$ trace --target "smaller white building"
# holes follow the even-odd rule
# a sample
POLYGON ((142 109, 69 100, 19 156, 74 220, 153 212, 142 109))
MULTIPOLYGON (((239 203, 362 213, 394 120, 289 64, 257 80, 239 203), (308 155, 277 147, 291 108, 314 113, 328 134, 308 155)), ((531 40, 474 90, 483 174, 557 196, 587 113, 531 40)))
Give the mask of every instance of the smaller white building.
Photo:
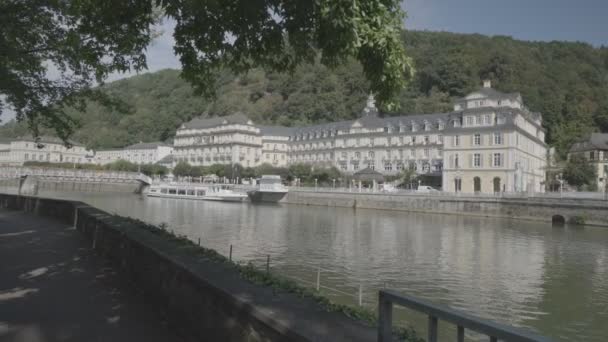
POLYGON ((4 140, 0 142, 0 165, 15 166, 20 166, 27 162, 35 161, 37 162, 60 163, 89 163, 92 159, 93 153, 85 148, 82 144, 76 142, 70 141, 71 147, 66 147, 64 143, 61 139, 55 137, 43 136, 36 140, 32 137, 21 137, 10 140, 4 140))
POLYGON ((102 165, 108 164, 120 160, 124 160, 136 164, 154 164, 173 153, 173 147, 161 142, 156 142, 144 143, 140 142, 140 143, 128 146, 122 149, 112 149, 95 151, 95 163, 102 165))

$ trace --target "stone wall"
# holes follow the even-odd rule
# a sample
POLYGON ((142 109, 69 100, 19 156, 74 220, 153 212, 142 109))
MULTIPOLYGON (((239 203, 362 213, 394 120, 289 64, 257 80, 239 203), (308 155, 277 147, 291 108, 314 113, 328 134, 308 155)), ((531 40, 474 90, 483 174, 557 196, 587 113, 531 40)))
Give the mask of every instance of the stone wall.
POLYGON ((0 207, 15 210, 24 210, 38 215, 49 216, 76 227, 83 235, 92 248, 102 255, 143 293, 147 300, 154 303, 165 317, 171 329, 177 332, 187 341, 375 341, 376 331, 337 313, 329 313, 311 300, 301 298, 269 287, 256 285, 243 280, 234 268, 224 263, 214 262, 192 252, 192 246, 179 245, 163 236, 146 230, 128 220, 107 213, 79 202, 0 194, 0 207))
POLYGON ((567 221, 575 217, 583 217, 586 223, 592 225, 608 226, 608 201, 598 200, 567 199, 553 198, 511 198, 468 196, 447 196, 416 194, 392 194, 376 193, 305 191, 291 190, 282 202, 291 204, 328 206, 373 209, 397 210, 447 214, 452 214, 487 217, 495 217, 532 220, 550 222, 556 216, 561 216, 567 221))

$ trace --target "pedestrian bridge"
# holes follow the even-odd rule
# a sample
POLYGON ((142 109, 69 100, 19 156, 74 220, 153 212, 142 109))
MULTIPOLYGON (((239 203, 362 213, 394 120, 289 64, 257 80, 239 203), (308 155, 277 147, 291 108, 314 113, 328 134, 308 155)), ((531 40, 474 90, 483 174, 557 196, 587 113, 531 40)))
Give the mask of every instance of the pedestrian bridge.
POLYGON ((92 182, 110 183, 139 182, 143 185, 149 185, 153 182, 151 178, 141 173, 135 172, 114 171, 94 170, 71 169, 51 168, 25 167, 0 167, 0 179, 19 179, 28 176, 34 176, 41 180, 92 182))

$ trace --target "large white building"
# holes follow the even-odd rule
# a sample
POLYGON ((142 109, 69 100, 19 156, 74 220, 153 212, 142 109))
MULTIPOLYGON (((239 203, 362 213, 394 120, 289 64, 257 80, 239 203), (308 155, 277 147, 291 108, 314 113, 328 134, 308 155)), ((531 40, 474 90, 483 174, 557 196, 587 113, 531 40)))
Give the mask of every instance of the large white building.
POLYGON ((444 133, 444 156, 443 189, 447 191, 478 192, 519 192, 523 191, 534 192, 544 192, 544 186, 547 152, 541 114, 529 111, 525 106, 520 93, 506 94, 492 89, 489 82, 485 82, 483 88, 461 99, 455 104, 454 113, 449 114, 449 121, 444 133))
POLYGON ((63 141, 57 138, 44 136, 37 140, 31 137, 22 137, 9 140, 4 140, 0 142, 0 164, 10 166, 20 166, 27 162, 33 161, 55 163, 87 163, 91 161, 93 153, 80 144, 75 142, 70 142, 71 147, 66 147, 63 141))
POLYGON ((100 150, 95 152, 95 163, 103 165, 120 160, 125 160, 137 164, 154 164, 173 153, 173 147, 161 142, 153 142, 149 143, 139 143, 131 145, 121 149, 114 149, 100 150))
POLYGON ((185 161, 194 165, 230 164, 237 163, 249 167, 267 163, 279 166, 302 163, 324 166, 334 166, 346 173, 353 173, 368 167, 388 175, 396 174, 407 168, 415 170, 418 174, 440 177, 445 191, 490 193, 508 191, 543 191, 547 150, 541 114, 528 111, 519 93, 505 94, 491 88, 490 82, 485 82, 484 87, 457 101, 452 112, 446 113, 381 117, 371 96, 359 119, 302 127, 270 127, 257 125, 240 113, 224 117, 197 118, 181 126, 176 133, 174 162, 185 161))

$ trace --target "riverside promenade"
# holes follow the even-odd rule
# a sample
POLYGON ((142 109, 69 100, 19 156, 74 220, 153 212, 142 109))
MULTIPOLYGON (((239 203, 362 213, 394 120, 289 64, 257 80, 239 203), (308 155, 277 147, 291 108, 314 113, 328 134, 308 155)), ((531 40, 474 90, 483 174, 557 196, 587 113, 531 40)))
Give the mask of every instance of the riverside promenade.
POLYGON ((71 225, 21 211, 7 211, 0 208, 0 342, 107 341, 181 341, 169 331, 155 308, 150 305, 108 267, 104 264, 104 260, 95 254, 90 245, 71 225))

